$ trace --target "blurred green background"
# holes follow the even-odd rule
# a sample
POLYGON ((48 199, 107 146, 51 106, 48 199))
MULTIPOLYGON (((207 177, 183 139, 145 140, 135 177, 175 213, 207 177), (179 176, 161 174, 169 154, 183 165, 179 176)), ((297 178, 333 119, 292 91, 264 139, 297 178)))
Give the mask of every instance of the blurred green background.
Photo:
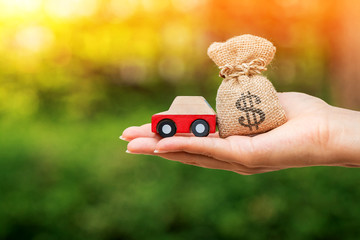
POLYGON ((232 36, 249 33, 267 38, 277 46, 277 55, 266 74, 279 91, 300 91, 319 97, 334 105, 360 110, 360 75, 358 69, 360 58, 360 5, 357 1, 313 0, 105 0, 0 0, 0 239, 260 239, 357 239, 360 233, 360 175, 359 170, 333 167, 317 167, 287 170, 251 176, 242 176, 234 173, 183 165, 155 157, 125 154, 126 144, 118 139, 125 127, 149 122, 153 114, 167 109, 176 95, 203 95, 214 108, 216 92, 221 80, 218 76, 218 70, 205 53, 212 41, 223 41, 232 36))

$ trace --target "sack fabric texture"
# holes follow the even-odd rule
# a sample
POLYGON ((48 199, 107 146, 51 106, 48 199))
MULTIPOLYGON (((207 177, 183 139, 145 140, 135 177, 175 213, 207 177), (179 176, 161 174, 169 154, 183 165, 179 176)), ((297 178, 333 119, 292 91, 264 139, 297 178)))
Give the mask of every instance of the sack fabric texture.
POLYGON ((251 135, 266 132, 283 124, 287 121, 285 113, 280 104, 275 90, 272 84, 261 72, 266 70, 266 66, 270 63, 274 56, 276 49, 271 42, 263 38, 247 34, 235 37, 223 42, 216 42, 210 45, 208 49, 208 55, 217 65, 220 69, 220 75, 223 79, 217 93, 216 103, 217 115, 217 120, 220 137, 224 138, 233 135, 251 135))

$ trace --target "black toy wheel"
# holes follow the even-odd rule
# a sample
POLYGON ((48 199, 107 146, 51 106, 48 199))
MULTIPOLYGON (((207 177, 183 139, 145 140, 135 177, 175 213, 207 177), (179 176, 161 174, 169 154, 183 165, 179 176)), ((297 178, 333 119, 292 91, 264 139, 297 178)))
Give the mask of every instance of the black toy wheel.
POLYGON ((165 138, 166 137, 170 137, 174 135, 175 135, 177 129, 175 124, 172 120, 166 119, 161 121, 160 121, 157 126, 157 131, 161 137, 165 138))
POLYGON ((195 136, 200 137, 205 137, 209 135, 209 125, 205 120, 199 119, 193 122, 191 126, 191 131, 195 136))

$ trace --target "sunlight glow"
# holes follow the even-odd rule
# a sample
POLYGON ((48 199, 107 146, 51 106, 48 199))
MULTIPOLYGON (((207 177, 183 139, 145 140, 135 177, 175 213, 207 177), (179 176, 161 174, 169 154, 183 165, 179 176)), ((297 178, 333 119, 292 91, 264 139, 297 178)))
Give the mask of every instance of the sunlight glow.
POLYGON ((0 5, 1 15, 9 15, 7 16, 19 15, 36 12, 40 10, 42 5, 42 0, 0 0, 0 5))
POLYGON ((139 4, 138 0, 111 0, 109 3, 108 7, 108 11, 109 11, 111 15, 113 15, 122 19, 125 19, 130 17, 135 13, 138 8, 139 4))
POLYGON ((32 27, 27 27, 21 30, 16 34, 15 38, 15 42, 18 47, 22 50, 35 53, 40 51, 50 46, 54 38, 52 31, 50 29, 40 26, 30 26, 32 27))
POLYGON ((97 9, 98 4, 97 0, 46 0, 45 3, 45 10, 50 16, 55 17, 66 19, 67 18, 80 17, 84 17, 93 15, 97 9))
POLYGON ((188 12, 193 10, 200 6, 205 4, 204 2, 206 1, 202 0, 172 0, 172 3, 175 8, 180 11, 184 12, 188 12))
POLYGON ((159 13, 161 12, 168 7, 169 2, 164 0, 160 0, 156 1, 152 0, 141 0, 141 4, 143 8, 146 12, 155 13, 159 13))
POLYGON ((185 48, 191 41, 190 36, 191 31, 189 27, 187 25, 180 23, 174 22, 170 22, 164 27, 163 32, 163 41, 165 45, 169 48, 180 49, 185 48))

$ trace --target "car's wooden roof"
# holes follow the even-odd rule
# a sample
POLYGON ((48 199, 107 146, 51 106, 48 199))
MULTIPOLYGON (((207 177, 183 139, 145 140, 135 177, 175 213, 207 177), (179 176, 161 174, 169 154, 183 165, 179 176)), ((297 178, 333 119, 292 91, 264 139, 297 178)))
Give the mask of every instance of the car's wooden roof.
POLYGON ((212 115, 216 114, 215 112, 207 102, 205 98, 201 96, 177 96, 174 100, 170 107, 168 111, 162 112, 159 114, 165 114, 196 115, 206 115, 210 114, 212 115))

